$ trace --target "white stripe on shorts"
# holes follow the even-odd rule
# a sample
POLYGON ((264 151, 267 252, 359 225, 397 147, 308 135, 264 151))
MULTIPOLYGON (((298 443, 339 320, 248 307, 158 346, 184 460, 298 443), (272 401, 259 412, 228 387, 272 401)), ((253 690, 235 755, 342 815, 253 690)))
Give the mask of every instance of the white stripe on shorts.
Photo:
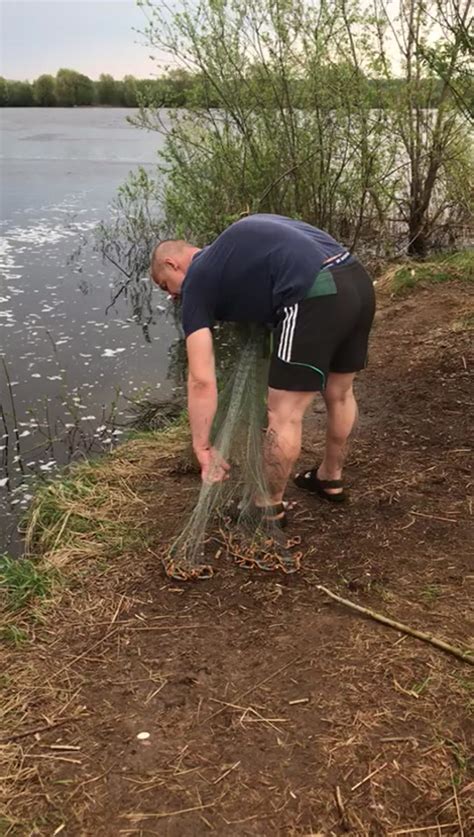
POLYGON ((291 355, 298 310, 298 304, 285 308, 285 318, 283 323, 277 355, 282 360, 286 362, 291 362, 291 355))

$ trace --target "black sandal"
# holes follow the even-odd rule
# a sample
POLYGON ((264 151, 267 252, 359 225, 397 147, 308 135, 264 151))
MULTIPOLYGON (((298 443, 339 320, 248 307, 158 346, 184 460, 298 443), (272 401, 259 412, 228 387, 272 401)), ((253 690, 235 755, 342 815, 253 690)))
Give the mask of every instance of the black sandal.
POLYGON ((301 472, 294 477, 293 481, 296 486, 302 490, 306 490, 332 503, 341 503, 346 501, 347 497, 346 493, 342 491, 338 493, 329 493, 327 489, 343 488, 343 484, 342 480, 322 480, 317 477, 317 469, 310 470, 301 472))

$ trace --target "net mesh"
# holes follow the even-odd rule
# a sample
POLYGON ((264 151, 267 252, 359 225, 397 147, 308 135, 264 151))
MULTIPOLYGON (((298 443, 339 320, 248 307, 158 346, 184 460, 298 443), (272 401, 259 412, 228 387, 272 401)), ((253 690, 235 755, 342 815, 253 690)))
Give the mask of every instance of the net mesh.
POLYGON ((301 557, 299 538, 287 539, 277 524, 255 509, 255 496, 268 496, 263 460, 264 434, 268 369, 268 335, 263 328, 251 327, 240 331, 240 347, 232 371, 226 374, 227 380, 219 396, 219 406, 213 429, 213 446, 224 459, 232 464, 230 479, 220 483, 203 483, 195 506, 180 535, 166 551, 163 557, 164 568, 168 576, 182 580, 208 577, 213 574, 215 559, 230 558, 243 567, 290 573, 298 570, 301 557))

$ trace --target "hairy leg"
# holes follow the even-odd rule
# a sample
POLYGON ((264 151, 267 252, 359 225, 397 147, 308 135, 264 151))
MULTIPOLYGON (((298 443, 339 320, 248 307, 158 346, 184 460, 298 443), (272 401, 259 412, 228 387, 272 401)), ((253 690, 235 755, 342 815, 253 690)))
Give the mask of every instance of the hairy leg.
MULTIPOLYGON (((341 480, 343 467, 347 452, 349 437, 357 421, 358 409, 353 390, 353 384, 356 373, 329 373, 327 385, 323 394, 326 406, 327 416, 326 442, 324 456, 318 471, 318 477, 323 480, 341 480)), ((328 489, 328 493, 338 493, 343 489, 328 489)))
POLYGON ((304 414, 314 398, 315 393, 309 392, 293 392, 268 388, 268 426, 264 448, 264 468, 269 496, 256 498, 257 505, 277 504, 281 502, 293 466, 299 455, 301 446, 302 424, 304 414))

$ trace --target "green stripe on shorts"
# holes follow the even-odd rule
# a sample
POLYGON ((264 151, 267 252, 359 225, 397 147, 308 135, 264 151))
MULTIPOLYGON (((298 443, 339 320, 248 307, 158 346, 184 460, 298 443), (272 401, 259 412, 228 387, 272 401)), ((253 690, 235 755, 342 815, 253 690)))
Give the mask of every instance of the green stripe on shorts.
POLYGON ((320 296, 334 295, 337 294, 337 288, 332 274, 328 268, 323 268, 317 275, 305 298, 307 299, 320 296))

